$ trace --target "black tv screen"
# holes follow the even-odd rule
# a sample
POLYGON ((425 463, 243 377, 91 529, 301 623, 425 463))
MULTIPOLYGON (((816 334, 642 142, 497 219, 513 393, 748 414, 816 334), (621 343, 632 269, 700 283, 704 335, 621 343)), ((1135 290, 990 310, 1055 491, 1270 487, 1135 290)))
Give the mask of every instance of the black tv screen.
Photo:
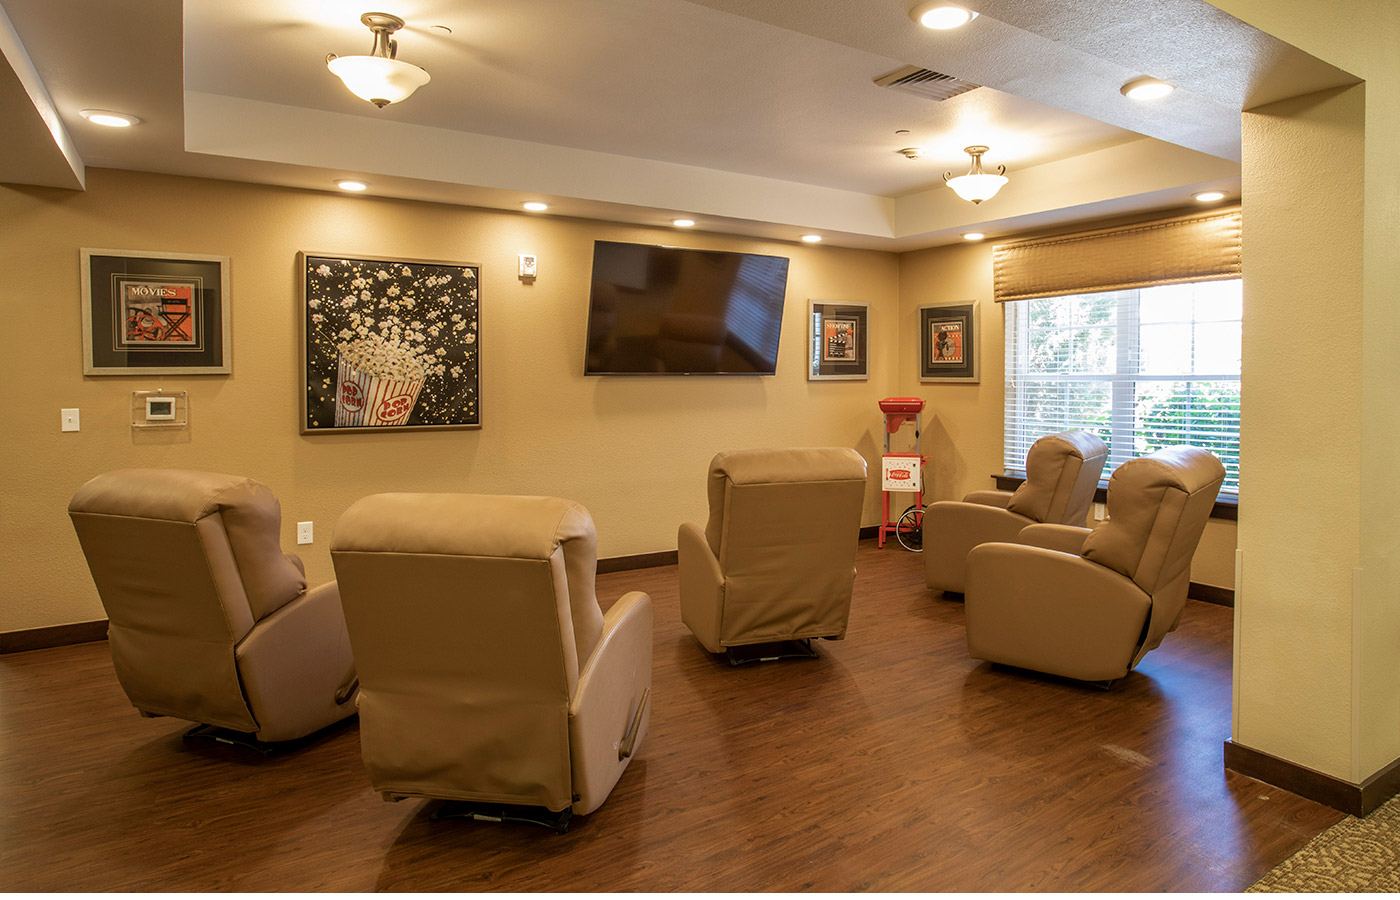
POLYGON ((789 260, 782 257, 602 241, 595 241, 585 366, 588 375, 647 374, 706 374, 775 375, 789 260))

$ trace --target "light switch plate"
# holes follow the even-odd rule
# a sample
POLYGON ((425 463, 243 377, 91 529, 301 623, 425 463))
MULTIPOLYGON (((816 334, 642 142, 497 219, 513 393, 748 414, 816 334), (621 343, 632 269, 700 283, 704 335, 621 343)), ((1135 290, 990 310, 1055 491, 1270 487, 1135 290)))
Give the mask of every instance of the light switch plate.
POLYGON ((302 545, 313 543, 313 521, 297 522, 297 544, 302 545))
POLYGON ((75 408, 66 408, 61 410, 61 431, 66 432, 76 432, 80 431, 80 422, 79 409, 75 408))
POLYGON ((534 279, 537 275, 537 256, 532 253, 523 253, 519 255, 519 277, 522 279, 534 279))

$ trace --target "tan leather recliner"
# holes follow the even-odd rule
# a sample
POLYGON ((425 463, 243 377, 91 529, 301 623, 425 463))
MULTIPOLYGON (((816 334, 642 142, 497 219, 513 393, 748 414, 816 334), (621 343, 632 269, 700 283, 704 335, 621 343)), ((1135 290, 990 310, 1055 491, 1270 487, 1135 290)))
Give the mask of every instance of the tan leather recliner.
POLYGON ((824 637, 838 639, 845 636, 855 573, 854 564, 867 479, 865 459, 848 447, 738 451, 718 454, 711 463, 708 485, 710 518, 704 529, 692 523, 681 524, 678 535, 681 618, 707 650, 717 654, 738 646, 824 637))
POLYGON ((924 511, 922 552, 927 586, 944 592, 964 593, 967 554, 980 543, 1014 540, 1020 530, 1034 523, 1051 523, 1084 526, 1108 453, 1108 446, 1094 434, 1077 429, 1043 436, 1032 445, 1026 460, 1027 479, 1014 491, 974 491, 960 501, 941 501, 930 504, 924 511))
POLYGON ((649 723, 652 650, 652 605, 647 593, 628 592, 603 615, 595 595, 597 533, 586 509, 571 501, 549 497, 392 493, 372 495, 356 502, 336 524, 331 549, 359 669, 362 755, 373 787, 390 800, 417 797, 546 808, 554 812, 586 814, 602 804, 644 740, 649 723))
POLYGON ((1015 543, 984 543, 969 553, 965 617, 969 652, 973 657, 1086 681, 1110 681, 1126 674, 1178 624, 1187 597, 1191 561, 1226 473, 1216 456, 1194 447, 1171 447, 1124 463, 1112 475, 1108 490, 1108 519, 1096 529, 1059 525, 1034 525, 1022 530, 1015 543))
POLYGON ((109 642, 116 673, 132 704, 145 715, 173 716, 250 735, 260 742, 281 742, 303 737, 354 713, 354 666, 335 581, 308 590, 301 560, 280 550, 280 506, 269 488, 245 477, 182 470, 124 469, 97 476, 84 485, 71 500, 69 512, 110 623, 109 642))

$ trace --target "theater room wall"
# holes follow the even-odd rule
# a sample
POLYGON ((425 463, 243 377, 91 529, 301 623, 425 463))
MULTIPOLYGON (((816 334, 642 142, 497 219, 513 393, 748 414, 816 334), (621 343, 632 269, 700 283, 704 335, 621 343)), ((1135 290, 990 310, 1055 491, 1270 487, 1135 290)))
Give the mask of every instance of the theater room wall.
MULTIPOLYGON (((75 489, 98 472, 128 466, 183 467, 248 475, 269 485, 282 502, 284 548, 302 554, 311 582, 334 577, 327 548, 337 518, 356 498, 382 490, 552 494, 578 500, 594 514, 602 557, 674 550, 677 524, 706 519, 705 481, 709 460, 719 450, 774 446, 854 446, 877 468, 881 437, 877 398, 899 392, 900 266, 897 255, 694 232, 104 169, 89 169, 85 192, 0 184, 0 258, 5 264, 0 380, 8 389, 0 450, 8 468, 0 492, 0 632, 101 619, 102 612, 65 509, 75 489), (380 434, 299 434, 298 254, 299 250, 478 263, 482 268, 482 429, 380 434), (582 371, 593 241, 597 239, 773 254, 792 259, 776 377, 584 377, 582 371), (83 247, 213 254, 231 258, 232 375, 83 377, 78 250, 83 247), (868 301, 871 305, 871 378, 856 382, 808 382, 805 371, 807 299, 868 301), (188 430, 143 433, 130 428, 130 392, 158 388, 190 392, 188 430), (537 253, 540 273, 534 284, 517 279, 517 253, 537 253), (59 409, 80 408, 81 432, 60 433, 59 409), (314 521, 316 543, 296 547, 294 522, 314 521)), ((863 522, 879 521, 879 486, 873 472, 863 522)))

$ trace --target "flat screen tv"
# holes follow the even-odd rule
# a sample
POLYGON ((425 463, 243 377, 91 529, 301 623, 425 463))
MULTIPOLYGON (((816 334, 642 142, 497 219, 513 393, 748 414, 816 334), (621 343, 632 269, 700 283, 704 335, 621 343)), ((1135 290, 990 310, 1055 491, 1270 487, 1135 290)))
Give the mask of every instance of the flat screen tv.
POLYGON ((585 365, 587 375, 698 374, 775 375, 789 260, 783 257, 603 241, 595 241, 585 365))

